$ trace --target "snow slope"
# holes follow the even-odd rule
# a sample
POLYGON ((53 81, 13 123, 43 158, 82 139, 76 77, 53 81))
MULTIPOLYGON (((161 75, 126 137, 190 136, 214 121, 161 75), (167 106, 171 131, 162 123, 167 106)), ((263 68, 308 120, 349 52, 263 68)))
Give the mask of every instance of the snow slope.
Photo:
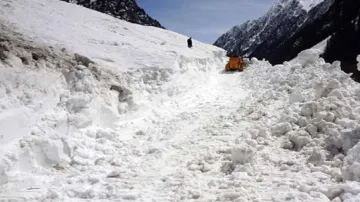
POLYGON ((0 201, 261 201, 360 201, 359 164, 360 85, 351 80, 348 75, 342 72, 338 63, 326 64, 318 55, 320 50, 305 50, 296 59, 282 65, 272 66, 267 62, 252 58, 251 63, 243 73, 222 73, 225 62, 224 51, 212 46, 195 42, 193 50, 186 47, 186 37, 166 30, 135 25, 89 10, 54 0, 7 0, 0 3, 0 201), (120 94, 110 89, 112 85, 123 88, 124 92, 120 94), (76 22, 70 17, 74 14, 85 17, 76 22))
POLYGON ((305 11, 306 10, 308 12, 310 10, 314 7, 318 5, 319 4, 325 0, 299 0, 299 1, 305 11))
POLYGON ((8 25, 18 24, 17 31, 23 33, 27 33, 31 40, 37 41, 54 45, 71 50, 80 54, 90 57, 96 62, 113 70, 122 71, 133 69, 139 69, 139 66, 162 68, 168 68, 174 64, 174 58, 181 56, 189 56, 203 58, 207 57, 208 52, 221 50, 199 44, 196 48, 197 51, 189 51, 183 48, 186 43, 187 37, 167 31, 153 27, 145 29, 141 25, 133 24, 96 12, 92 12, 88 15, 83 13, 89 13, 88 9, 75 5, 51 1, 48 3, 36 0, 23 2, 19 1, 4 1, 0 3, 3 8, 1 11, 1 20, 8 25), (138 63, 139 60, 145 60, 146 64, 138 63), (151 61, 147 58, 153 58, 151 61), (36 10, 36 14, 32 13, 36 10))

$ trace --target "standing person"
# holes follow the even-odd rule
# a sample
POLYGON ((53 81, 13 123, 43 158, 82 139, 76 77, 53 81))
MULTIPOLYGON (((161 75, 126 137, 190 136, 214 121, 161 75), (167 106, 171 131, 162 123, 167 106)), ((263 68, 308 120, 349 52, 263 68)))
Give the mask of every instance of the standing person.
POLYGON ((191 48, 192 48, 192 38, 190 37, 187 41, 188 47, 191 48))

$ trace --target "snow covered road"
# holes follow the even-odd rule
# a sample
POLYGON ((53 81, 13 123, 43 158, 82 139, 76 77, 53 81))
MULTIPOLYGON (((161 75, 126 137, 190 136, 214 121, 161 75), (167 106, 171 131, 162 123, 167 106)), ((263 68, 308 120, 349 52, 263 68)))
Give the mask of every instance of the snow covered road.
MULTIPOLYGON (((146 135, 134 140, 134 145, 141 143, 139 154, 142 154, 138 162, 134 164, 133 168, 139 175, 140 180, 130 184, 145 193, 145 198, 154 198, 153 193, 162 193, 166 197, 154 200, 169 201, 177 199, 195 199, 200 197, 199 193, 203 192, 208 193, 210 198, 216 199, 216 195, 210 195, 208 186, 209 180, 218 175, 221 164, 214 165, 216 160, 220 160, 223 157, 215 152, 214 148, 220 148, 234 142, 232 134, 219 134, 211 128, 213 127, 220 129, 219 130, 231 127, 233 123, 227 122, 226 117, 237 109, 235 103, 241 103, 244 99, 247 93, 241 86, 240 74, 226 75, 228 74, 215 74, 210 80, 194 91, 190 91, 179 100, 175 100, 177 106, 172 113, 172 116, 165 119, 159 118, 157 124, 148 126, 149 129, 144 134, 153 134, 150 139, 146 135), (151 183, 143 186, 143 182, 151 183), (234 95, 234 89, 239 92, 234 95)), ((237 130, 234 132, 238 133, 241 131, 237 130)), ((241 124, 236 127, 241 128, 241 124)))

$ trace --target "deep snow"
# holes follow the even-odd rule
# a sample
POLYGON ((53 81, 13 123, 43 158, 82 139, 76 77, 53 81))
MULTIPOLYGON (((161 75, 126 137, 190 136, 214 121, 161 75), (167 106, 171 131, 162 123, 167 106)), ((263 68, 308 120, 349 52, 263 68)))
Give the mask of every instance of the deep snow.
POLYGON ((223 50, 195 41, 193 50, 186 47, 186 37, 170 31, 132 24, 89 10, 55 0, 8 0, 0 2, 0 21, 2 25, 0 38, 0 201, 245 201, 360 201, 360 142, 360 86, 341 70, 338 62, 329 65, 320 58, 321 44, 313 49, 304 51, 295 59, 282 65, 272 66, 267 62, 252 58, 251 63, 243 73, 226 73, 222 71, 226 61, 223 50), (125 93, 119 93, 109 88, 114 85, 125 89, 125 93), (85 56, 94 61, 90 64, 81 55, 85 56))

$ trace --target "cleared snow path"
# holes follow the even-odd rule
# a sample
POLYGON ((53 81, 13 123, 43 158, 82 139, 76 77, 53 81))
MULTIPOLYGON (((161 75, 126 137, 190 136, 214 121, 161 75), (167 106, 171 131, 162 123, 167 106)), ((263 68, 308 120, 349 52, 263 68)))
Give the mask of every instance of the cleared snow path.
MULTIPOLYGON (((125 184, 133 189, 133 197, 137 198, 140 196, 142 200, 151 199, 158 201, 169 201, 192 195, 187 192, 193 192, 196 196, 196 191, 201 192, 208 190, 207 186, 208 178, 211 178, 211 174, 199 174, 198 171, 208 172, 212 170, 212 172, 218 173, 219 167, 212 167, 201 162, 208 156, 215 152, 213 147, 220 147, 234 141, 230 134, 226 135, 213 135, 206 129, 210 126, 223 127, 230 127, 225 119, 228 114, 236 109, 233 103, 239 103, 246 95, 245 90, 241 88, 241 80, 238 74, 231 75, 221 74, 211 76, 208 82, 204 82, 197 89, 190 91, 181 97, 174 101, 177 107, 171 110, 171 117, 158 117, 157 123, 153 125, 148 125, 148 130, 144 131, 144 135, 141 135, 133 140, 126 142, 129 146, 128 150, 137 145, 134 151, 138 157, 133 159, 129 164, 131 171, 137 176, 128 176, 127 171, 114 179, 110 179, 105 183, 116 182, 118 185, 125 184), (197 190, 202 183, 203 189, 197 190), (193 178, 198 178, 195 184, 193 178), (234 95, 234 90, 239 92, 234 95), (190 169, 195 172, 189 172, 190 169), (222 114, 222 118, 218 116, 222 114)), ((130 190, 124 190, 122 194, 126 195, 130 190)), ((208 159, 212 162, 216 159, 208 159)))

